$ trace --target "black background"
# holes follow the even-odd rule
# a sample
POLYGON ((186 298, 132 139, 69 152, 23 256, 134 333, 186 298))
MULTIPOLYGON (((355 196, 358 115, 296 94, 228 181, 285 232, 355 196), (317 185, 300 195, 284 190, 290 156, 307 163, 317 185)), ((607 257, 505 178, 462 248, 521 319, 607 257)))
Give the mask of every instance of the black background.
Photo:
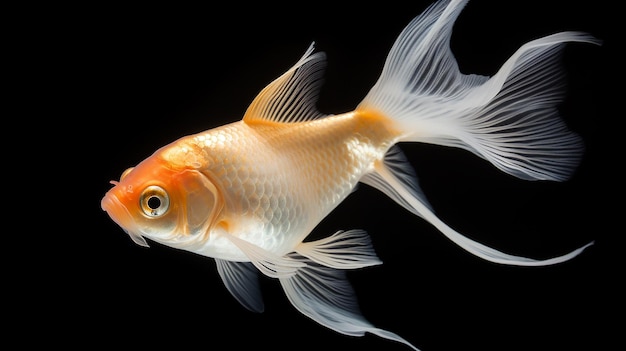
MULTIPOLYGON (((316 324, 291 307, 277 281, 262 277, 266 311, 257 315, 246 310, 226 291, 216 271, 214 260, 152 243, 149 249, 137 246, 100 208, 100 199, 125 169, 138 163, 158 148, 182 136, 239 120, 258 91, 296 62, 313 40, 329 61, 318 107, 324 113, 342 113, 354 108, 376 80, 392 42, 407 23, 431 2, 384 2, 373 5, 345 6, 338 3, 297 3, 286 7, 232 3, 216 5, 114 5, 38 8, 26 23, 37 23, 30 40, 20 41, 16 57, 29 68, 20 72, 34 73, 25 85, 33 92, 20 114, 28 124, 39 114, 50 138, 44 147, 45 171, 59 176, 44 188, 52 219, 27 221, 34 245, 46 255, 20 254, 24 263, 36 261, 33 274, 19 275, 21 281, 10 289, 28 300, 14 317, 16 330, 33 330, 52 345, 171 346, 175 348, 305 350, 331 349, 408 350, 402 345, 370 335, 359 338, 343 336, 316 324)), ((495 350, 602 349, 617 332, 610 321, 622 319, 623 306, 614 302, 623 273, 618 265, 616 241, 624 230, 616 227, 622 191, 611 182, 622 157, 610 138, 623 111, 610 108, 616 101, 608 84, 615 79, 612 49, 617 46, 609 27, 613 11, 602 1, 591 2, 530 0, 521 2, 471 1, 457 20, 451 44, 463 72, 490 75, 524 42, 563 30, 584 30, 604 40, 604 46, 572 44, 563 52, 568 75, 568 95, 561 108, 564 119, 585 140, 587 151, 580 167, 568 183, 530 182, 514 179, 464 151, 421 144, 402 144, 436 213, 453 228, 485 244, 516 255, 543 258, 561 255, 593 240, 597 243, 572 261, 554 266, 534 268, 503 266, 480 260, 456 246, 422 219, 412 216, 385 196, 363 185, 315 229, 319 235, 355 228, 367 229, 383 265, 349 272, 364 315, 376 326, 398 333, 424 351, 467 349, 495 350)))

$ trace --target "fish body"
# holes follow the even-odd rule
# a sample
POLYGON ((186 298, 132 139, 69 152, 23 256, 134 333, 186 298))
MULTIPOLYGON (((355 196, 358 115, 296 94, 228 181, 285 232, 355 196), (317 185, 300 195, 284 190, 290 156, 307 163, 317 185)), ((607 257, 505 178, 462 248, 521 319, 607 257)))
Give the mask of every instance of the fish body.
MULTIPOLYGON (((393 135, 383 123, 370 123, 362 121, 363 117, 353 112, 312 121, 288 124, 280 123, 251 123, 239 122, 196 136, 182 142, 197 145, 212 154, 215 149, 224 148, 222 153, 200 166, 208 177, 215 179, 226 201, 217 225, 228 229, 229 233, 250 242, 276 255, 283 256, 290 252, 309 235, 319 222, 350 194, 360 179, 376 159, 384 155, 393 135)), ((237 257, 222 256, 225 259, 246 260, 239 251, 237 257)), ((213 251, 207 256, 220 257, 221 253, 213 251)))
POLYGON ((380 264, 366 233, 361 230, 340 231, 319 240, 306 240, 315 227, 362 182, 384 192, 406 210, 427 220, 456 244, 478 257, 497 263, 536 266, 559 263, 575 257, 591 243, 562 256, 545 259, 533 259, 504 253, 465 237, 438 218, 420 188, 413 170, 396 144, 404 142, 424 142, 463 148, 511 175, 528 180, 566 181, 577 165, 584 149, 581 139, 560 120, 555 107, 562 96, 557 58, 564 42, 599 43, 596 39, 580 32, 564 32, 538 39, 521 47, 493 77, 460 74, 448 45, 453 24, 466 1, 440 1, 434 4, 407 26, 392 48, 379 79, 355 110, 330 116, 320 112, 315 106, 326 56, 310 47, 296 64, 260 92, 240 121, 179 139, 163 147, 135 167, 127 170, 102 199, 102 207, 139 245, 148 246, 146 239, 213 258, 226 287, 245 308, 258 312, 264 309, 259 289, 258 272, 278 279, 291 303, 304 314, 323 325, 347 335, 362 335, 367 332, 417 348, 395 333, 375 327, 360 315, 344 270, 380 264))
MULTIPOLYGON (((353 112, 299 123, 253 122, 236 122, 201 133, 184 137, 161 149, 130 172, 128 183, 154 184, 154 174, 161 168, 164 174, 160 179, 176 181, 174 185, 158 183, 163 189, 168 190, 183 184, 181 197, 190 202, 176 221, 169 218, 162 220, 181 224, 162 226, 173 230, 155 233, 153 239, 166 244, 175 239, 174 245, 183 248, 188 244, 185 237, 194 242, 200 238, 204 241, 192 250, 211 257, 244 262, 248 258, 230 242, 218 240, 220 231, 248 241, 269 252, 281 256, 293 251, 325 216, 350 194, 364 174, 369 171, 375 161, 383 157, 398 135, 382 118, 353 112), (220 213, 211 219, 211 212, 220 213)), ((141 203, 140 194, 118 185, 106 199, 124 199, 121 203, 141 203)), ((142 235, 140 229, 135 237, 139 240, 142 235)), ((145 226, 153 227, 152 219, 145 226)), ((170 200, 170 206, 177 202, 170 200)))

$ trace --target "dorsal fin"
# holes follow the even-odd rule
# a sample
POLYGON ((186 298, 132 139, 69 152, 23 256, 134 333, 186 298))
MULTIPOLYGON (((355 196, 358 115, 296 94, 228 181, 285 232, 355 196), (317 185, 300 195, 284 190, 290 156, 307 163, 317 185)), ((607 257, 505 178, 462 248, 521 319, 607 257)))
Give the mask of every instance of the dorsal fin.
POLYGON ((264 121, 280 123, 291 123, 307 121, 325 116, 318 111, 315 105, 317 101, 322 81, 325 64, 325 55, 322 51, 312 54, 314 47, 313 42, 298 62, 278 78, 265 87, 256 97, 249 106, 243 118, 244 122, 248 124, 264 121))

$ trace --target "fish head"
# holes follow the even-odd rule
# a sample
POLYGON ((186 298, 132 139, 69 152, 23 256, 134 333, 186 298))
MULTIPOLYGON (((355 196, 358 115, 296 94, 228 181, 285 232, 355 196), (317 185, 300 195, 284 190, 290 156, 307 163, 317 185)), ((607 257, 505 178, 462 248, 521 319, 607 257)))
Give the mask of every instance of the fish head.
POLYGON ((155 154, 143 161, 135 167, 127 169, 122 175, 119 182, 111 181, 114 187, 109 190, 101 200, 101 207, 138 245, 147 246, 146 238, 175 247, 184 248, 202 243, 209 235, 211 226, 224 204, 217 189, 205 174, 194 168, 175 166, 155 154))

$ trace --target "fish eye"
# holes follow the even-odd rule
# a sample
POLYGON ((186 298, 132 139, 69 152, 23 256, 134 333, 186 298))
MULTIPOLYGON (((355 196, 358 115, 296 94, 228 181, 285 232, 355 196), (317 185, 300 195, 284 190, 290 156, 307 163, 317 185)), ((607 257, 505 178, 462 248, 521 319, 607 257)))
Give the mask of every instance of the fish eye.
POLYGON ((148 186, 142 193, 140 199, 140 206, 144 214, 149 217, 158 217, 166 213, 169 207, 169 197, 167 192, 162 188, 158 186, 148 186))
POLYGON ((122 181, 134 168, 135 167, 131 167, 127 169, 121 174, 120 181, 122 181))

